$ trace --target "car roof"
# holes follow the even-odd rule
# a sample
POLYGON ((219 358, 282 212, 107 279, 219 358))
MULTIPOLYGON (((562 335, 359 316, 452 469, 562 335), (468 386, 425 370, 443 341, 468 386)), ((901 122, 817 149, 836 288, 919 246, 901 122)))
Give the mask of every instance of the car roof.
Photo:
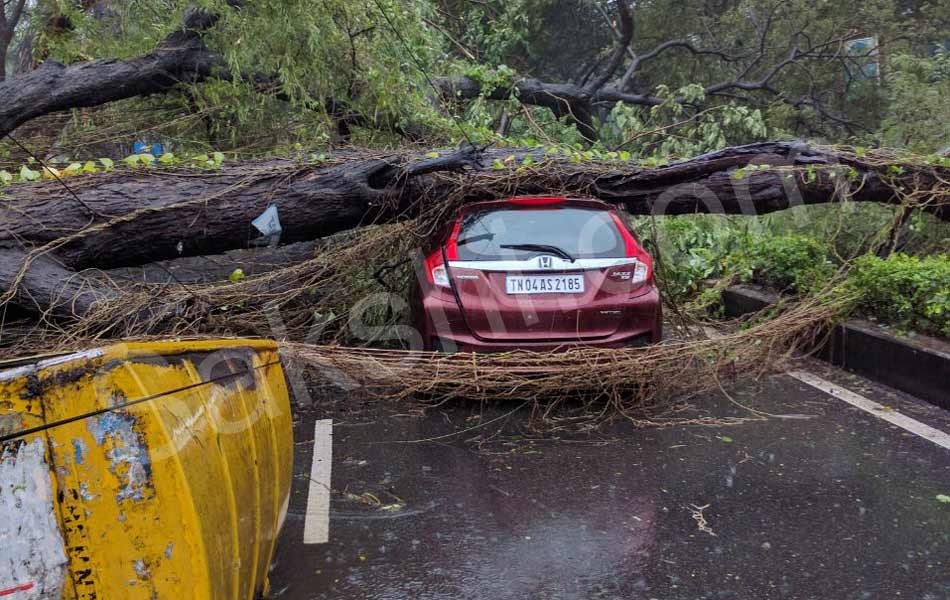
POLYGON ((617 207, 597 199, 587 198, 570 198, 558 196, 519 196, 510 198, 470 203, 463 206, 460 211, 461 215, 488 210, 507 209, 529 209, 533 210, 569 207, 605 210, 616 210, 617 207))

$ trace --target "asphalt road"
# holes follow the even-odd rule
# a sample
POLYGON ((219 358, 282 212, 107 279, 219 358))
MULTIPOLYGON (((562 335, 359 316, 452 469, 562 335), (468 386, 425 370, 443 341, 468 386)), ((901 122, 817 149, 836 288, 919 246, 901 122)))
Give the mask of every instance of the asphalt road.
MULTIPOLYGON (((950 449, 880 418, 901 414, 943 432, 950 432, 947 412, 816 364, 808 370, 887 407, 882 411, 865 411, 785 374, 734 391, 734 399, 764 412, 809 418, 777 418, 726 427, 702 426, 637 429, 625 423, 593 435, 536 439, 524 433, 524 415, 508 406, 446 405, 419 418, 373 402, 322 402, 301 413, 296 428, 296 475, 290 509, 271 576, 274 593, 281 599, 524 599, 884 599, 907 598, 933 600, 950 598, 950 505, 937 497, 950 494, 950 449), (314 428, 329 431, 332 418, 332 461, 329 440, 318 441, 316 454, 327 453, 320 469, 313 471, 314 428), (312 483, 311 474, 332 469, 330 488, 312 483)), ((748 414, 720 396, 697 400, 692 414, 727 416, 748 414)))

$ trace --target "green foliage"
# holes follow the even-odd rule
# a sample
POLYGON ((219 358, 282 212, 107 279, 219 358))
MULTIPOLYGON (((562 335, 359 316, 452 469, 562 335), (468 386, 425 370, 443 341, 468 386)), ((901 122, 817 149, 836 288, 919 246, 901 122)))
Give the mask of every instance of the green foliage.
MULTIPOLYGON (((483 97, 460 105, 436 106, 422 70, 433 76, 469 75, 487 90, 509 86, 520 77, 579 83, 593 75, 616 45, 614 3, 583 0, 381 0, 387 20, 374 2, 356 3, 345 0, 259 0, 232 9, 225 0, 116 2, 86 10, 87 3, 39 0, 33 13, 36 55, 67 62, 113 57, 126 58, 147 53, 178 26, 186 8, 193 4, 222 16, 207 38, 209 46, 223 55, 227 70, 236 76, 204 82, 162 99, 136 99, 97 123, 96 110, 71 124, 65 133, 93 135, 99 127, 121 120, 176 142, 176 153, 189 154, 216 148, 259 154, 292 152, 297 144, 310 148, 327 146, 337 139, 336 123, 325 111, 328 97, 345 102, 347 109, 378 120, 378 127, 356 127, 351 142, 388 146, 400 141, 390 126, 420 125, 434 143, 456 143, 462 138, 448 112, 455 112, 470 138, 479 143, 496 142, 502 113, 510 120, 507 140, 534 139, 569 146, 585 142, 566 117, 555 118, 548 109, 524 106, 514 97, 501 102, 483 97), (55 31, 45 26, 49 13, 68 17, 72 29, 55 31), (261 91, 261 75, 280 93, 281 100, 261 91), (176 118, 147 117, 158 105, 176 118)), ((683 157, 772 136, 811 136, 840 141, 854 131, 817 112, 807 101, 788 102, 819 90, 828 110, 876 129, 883 114, 881 136, 865 135, 868 146, 879 140, 932 152, 947 138, 947 55, 921 58, 929 42, 947 37, 936 25, 949 18, 944 3, 922 0, 911 10, 891 1, 820 3, 806 1, 726 3, 711 10, 707 2, 688 0, 676 3, 637 3, 633 55, 642 56, 663 41, 679 39, 746 59, 724 60, 721 55, 671 49, 643 62, 625 90, 659 98, 659 106, 596 106, 595 119, 603 134, 601 149, 623 150, 640 159, 683 157), (887 41, 887 52, 878 56, 885 79, 847 77, 838 46, 798 67, 785 67, 769 82, 782 93, 726 88, 726 95, 706 97, 709 85, 733 80, 754 55, 763 22, 772 22, 763 46, 767 53, 744 77, 755 82, 798 46, 862 31, 887 41)), ((107 154, 97 150, 79 158, 107 154)))
POLYGON ((478 82, 481 86, 483 93, 489 93, 497 88, 507 88, 514 84, 516 75, 515 71, 506 65, 502 64, 494 68, 481 64, 474 64, 468 66, 465 70, 464 75, 478 82))
POLYGON ((458 21, 446 24, 455 29, 460 43, 467 51, 476 53, 479 59, 489 64, 499 64, 523 49, 530 31, 537 20, 537 2, 532 0, 507 0, 503 2, 465 3, 457 7, 458 21))
POLYGON ((618 103, 614 107, 602 130, 602 141, 607 147, 622 148, 641 158, 672 157, 688 157, 720 149, 725 147, 765 139, 768 133, 761 111, 731 102, 720 104, 701 112, 687 111, 683 103, 697 102, 705 98, 702 86, 691 84, 672 91, 661 85, 657 89, 657 94, 664 99, 663 103, 649 108, 618 103))
POLYGON ((679 303, 688 302, 693 308, 718 310, 722 287, 732 283, 753 283, 791 294, 813 294, 831 289, 841 273, 845 277, 834 292, 857 296, 856 314, 908 329, 950 337, 950 254, 944 252, 922 257, 898 252, 885 259, 868 252, 870 248, 866 242, 848 247, 847 243, 836 246, 833 238, 841 233, 835 226, 827 227, 820 210, 804 225, 791 225, 788 219, 713 216, 665 217, 656 220, 656 241, 652 237, 653 227, 649 218, 637 219, 636 230, 646 239, 648 247, 659 247, 659 275, 667 294, 679 303), (845 248, 852 252, 846 259, 838 256, 836 251, 845 248))
POLYGON ((659 252, 654 253, 659 262, 658 267, 666 292, 676 301, 683 301, 701 292, 704 282, 726 276, 725 259, 731 251, 744 244, 747 233, 740 222, 733 223, 726 217, 699 215, 695 217, 660 218, 656 220, 656 237, 653 236, 653 222, 647 218, 638 218, 635 228, 646 241, 649 247, 658 248, 659 252))
MULTIPOLYGON (((109 158, 101 158, 96 161, 88 160, 84 162, 76 161, 69 162, 65 167, 58 168, 49 164, 37 171, 32 168, 33 160, 21 166, 16 175, 4 170, 0 170, 0 186, 16 183, 25 183, 48 179, 63 178, 112 171, 115 167, 115 162, 109 158)), ((120 161, 130 168, 182 166, 207 169, 219 169, 226 160, 225 153, 217 151, 210 154, 199 154, 182 160, 172 153, 165 153, 157 158, 149 153, 133 154, 125 157, 120 161)))
POLYGON ((829 279, 834 271, 826 246, 810 236, 798 234, 788 235, 766 235, 750 236, 746 238, 746 244, 732 252, 726 258, 725 263, 727 271, 738 274, 741 282, 755 282, 779 290, 806 293, 820 290, 829 279))
MULTIPOLYGON (((810 236, 796 233, 780 234, 755 228, 758 223, 749 223, 747 217, 730 218, 704 215, 693 217, 664 218, 659 222, 658 230, 662 275, 668 294, 681 301, 703 291, 704 286, 713 280, 726 279, 732 282, 753 282, 784 291, 806 293, 820 289, 835 270, 826 246, 810 236)), ((638 231, 646 231, 642 224, 638 231)))
POLYGON ((861 313, 905 328, 934 333, 950 337, 950 256, 942 254, 922 258, 899 253, 884 259, 871 255, 862 256, 856 260, 849 273, 846 288, 860 293, 858 309, 861 313))
POLYGON ((888 98, 887 113, 882 123, 882 137, 886 145, 901 147, 924 153, 937 151, 950 141, 950 53, 941 51, 930 58, 923 58, 905 54, 898 55, 891 58, 892 71, 888 75, 888 98))
MULTIPOLYGON (((154 2, 110 2, 106 11, 82 10, 82 3, 50 2, 49 12, 65 15, 73 26, 69 31, 46 35, 38 44, 49 57, 66 63, 99 58, 126 58, 151 52, 163 38, 179 27, 186 8, 196 5, 221 16, 216 26, 204 35, 209 47, 223 56, 226 69, 237 76, 210 80, 184 89, 181 97, 174 94, 164 103, 180 102, 179 113, 201 114, 202 119, 180 131, 180 140, 189 142, 188 152, 198 150, 189 143, 206 132, 208 147, 231 149, 259 146, 266 152, 281 152, 303 139, 306 145, 325 144, 336 134, 334 124, 325 111, 325 98, 333 98, 366 115, 390 115, 394 126, 411 122, 430 126, 436 135, 448 131, 447 122, 428 101, 426 84, 417 62, 427 71, 435 74, 442 54, 443 35, 425 23, 433 22, 434 6, 429 0, 380 0, 382 12, 376 2, 354 3, 347 0, 265 0, 246 3, 236 10, 224 0, 158 0, 154 2), (266 78, 281 100, 263 90, 258 76, 266 78)), ((140 110, 113 116, 123 120, 140 118, 140 110)), ((128 103, 140 107, 156 103, 145 98, 128 103)))

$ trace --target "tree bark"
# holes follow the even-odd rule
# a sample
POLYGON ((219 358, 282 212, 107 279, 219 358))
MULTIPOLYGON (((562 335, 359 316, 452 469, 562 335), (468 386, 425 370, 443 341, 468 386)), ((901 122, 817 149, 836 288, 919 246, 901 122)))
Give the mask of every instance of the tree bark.
POLYGON ((6 78, 6 61, 10 45, 17 27, 23 15, 26 4, 26 0, 15 0, 11 2, 4 0, 0 0, 0 83, 6 78))
POLYGON ((206 284, 226 281, 239 268, 246 277, 261 275, 283 267, 310 259, 321 245, 320 241, 302 241, 272 248, 262 247, 230 250, 221 254, 187 257, 150 263, 139 266, 117 268, 103 271, 104 276, 121 285, 142 283, 153 284, 206 284))
MULTIPOLYGON (((661 167, 645 168, 623 161, 576 161, 565 156, 550 156, 540 149, 494 149, 481 154, 469 148, 424 157, 351 151, 317 165, 278 159, 227 164, 218 170, 136 169, 69 179, 81 203, 54 181, 5 187, 5 200, 0 209, 1 292, 11 287, 27 250, 55 242, 55 248, 43 254, 64 272, 36 263, 28 272, 42 279, 88 268, 106 269, 246 248, 257 234, 250 222, 272 204, 277 206, 283 228, 281 243, 312 240, 374 221, 394 220, 450 198, 466 202, 517 195, 546 194, 592 197, 623 207, 633 214, 671 215, 692 213, 763 214, 798 205, 851 201, 899 204, 893 185, 929 190, 950 178, 950 168, 903 165, 902 175, 892 176, 886 164, 876 166, 855 156, 789 142, 769 142, 731 148, 661 167), (747 168, 739 178, 736 170, 750 165, 773 165, 771 169, 747 168)), ((51 282, 20 284, 15 303, 41 306, 53 297, 51 282)), ((943 199, 924 208, 943 219, 950 219, 950 204, 943 199)), ((58 305, 59 314, 74 312, 73 307, 58 305)), ((96 294, 85 293, 84 298, 93 302, 96 294)))

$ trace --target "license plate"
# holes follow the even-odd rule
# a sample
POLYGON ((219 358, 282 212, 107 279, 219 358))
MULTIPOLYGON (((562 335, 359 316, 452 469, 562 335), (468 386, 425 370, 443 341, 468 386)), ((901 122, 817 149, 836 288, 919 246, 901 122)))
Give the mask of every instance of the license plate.
POLYGON ((571 293, 584 293, 584 275, 545 275, 543 276, 507 276, 506 281, 506 293, 511 294, 571 293))

